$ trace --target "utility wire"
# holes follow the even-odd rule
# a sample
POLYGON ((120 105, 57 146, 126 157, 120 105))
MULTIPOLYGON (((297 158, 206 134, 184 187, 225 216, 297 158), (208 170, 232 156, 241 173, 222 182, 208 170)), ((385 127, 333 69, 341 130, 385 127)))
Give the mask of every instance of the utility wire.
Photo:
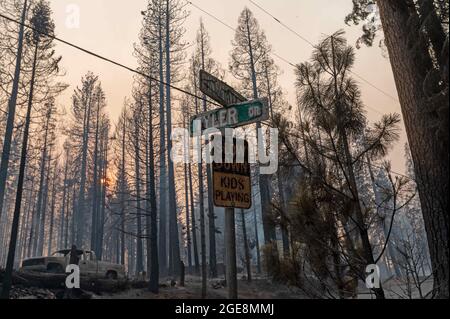
MULTIPOLYGON (((192 2, 188 0, 186 0, 186 2, 200 11, 204 13, 212 18, 229 29, 235 32, 237 30, 231 26, 211 13, 203 9, 197 5, 192 2)), ((294 63, 291 62, 277 54, 273 52, 272 51, 272 55, 273 55, 279 59, 292 66, 292 67, 296 67, 294 63)))
POLYGON ((235 31, 235 29, 231 26, 215 16, 203 9, 198 6, 190 1, 187 0, 187 3, 194 7, 200 11, 206 14, 215 20, 228 28, 233 31, 235 31))
POLYGON ((296 68, 296 65, 284 58, 277 54, 273 52, 271 53, 279 59, 290 65, 295 68, 296 68))
POLYGON ((310 46, 315 47, 315 45, 310 41, 304 37, 294 30, 284 23, 279 19, 253 1, 251 0, 249 0, 251 3, 257 7, 262 11, 271 17, 278 23, 294 34, 305 42, 309 44, 310 46))
MULTIPOLYGON (((254 1, 253 0, 249 0, 249 2, 271 17, 278 23, 295 35, 303 41, 307 43, 312 47, 314 48, 316 47, 313 43, 284 23, 283 22, 261 6, 254 1)), ((366 79, 360 75, 350 70, 350 72, 369 85, 391 99, 399 103, 399 100, 390 94, 376 86, 366 79)), ((330 37, 330 34, 326 36, 330 37)))
MULTIPOLYGON (((394 171, 390 169, 389 172, 395 175, 397 175, 405 178, 411 181, 415 181, 415 179, 411 178, 411 177, 401 173, 394 171)), ((367 161, 362 160, 362 162, 373 167, 383 170, 385 169, 385 167, 371 163, 370 163, 367 161)))
MULTIPOLYGON (((251 0, 248 0, 264 12, 269 15, 276 21, 292 32, 298 37, 310 45, 315 49, 315 45, 310 41, 305 38, 275 17, 266 10, 251 0)), ((192 2, 193 1, 186 0, 187 3, 209 16, 232 31, 235 31, 235 28, 234 28, 216 16, 200 7, 192 2)), ((396 98, 390 95, 386 92, 380 89, 370 82, 354 72, 350 71, 353 74, 380 92, 394 100, 398 102, 396 98)), ((277 54, 272 52, 273 55, 294 67, 296 67, 296 65, 290 62, 286 59, 282 57, 277 54)), ((409 176, 390 170, 390 172, 396 175, 404 177, 410 180, 412 179, 409 176)), ((370 163, 371 166, 379 169, 383 169, 383 167, 370 163)), ((384 115, 384 114, 377 110, 371 107, 366 106, 379 114, 384 115)))
MULTIPOLYGON (((148 79, 162 84, 180 92, 195 98, 202 99, 204 98, 193 93, 175 86, 159 79, 153 77, 138 70, 132 68, 123 64, 89 50, 81 47, 73 43, 67 41, 60 38, 37 29, 27 24, 7 16, 0 13, 0 17, 25 27, 57 41, 64 44, 90 55, 117 66, 127 70, 131 72, 142 76, 148 78, 148 79)), ((212 101, 208 100, 208 103, 221 107, 221 105, 212 101)))
MULTIPOLYGON (((194 7, 212 18, 229 29, 235 32, 235 28, 234 28, 216 16, 200 7, 192 2, 193 1, 186 0, 188 4, 192 5, 194 7)), ((314 44, 289 27, 283 23, 278 19, 272 15, 267 11, 255 3, 251 0, 248 0, 252 3, 270 16, 279 23, 283 24, 282 25, 301 39, 306 42, 314 48, 315 48, 314 44)), ((396 98, 379 88, 361 76, 350 70, 348 71, 353 74, 357 77, 363 81, 383 94, 394 100, 398 102, 396 98)), ((295 68, 298 66, 296 65, 285 58, 273 52, 270 53, 280 60, 286 63, 295 68)), ((366 105, 366 107, 372 110, 380 115, 384 115, 382 112, 372 107, 366 105)))
MULTIPOLYGON (((177 87, 171 84, 170 85, 163 81, 148 75, 130 67, 106 57, 91 51, 83 48, 77 45, 50 34, 41 31, 27 24, 7 16, 0 13, 0 17, 12 22, 16 23, 50 38, 74 48, 87 54, 95 57, 112 64, 127 70, 131 72, 142 76, 154 81, 170 87, 175 90, 188 95, 195 98, 202 99, 204 97, 200 97, 193 93, 177 87)), ((213 15, 194 4, 190 1, 186 1, 190 4, 211 17, 225 26, 234 31, 235 29, 230 26, 213 15)), ((272 53, 280 59, 293 66, 295 66, 294 64, 274 53, 272 53)), ((212 101, 208 100, 208 103, 221 107, 221 105, 212 101)), ((402 174, 391 171, 392 173, 406 177, 408 176, 402 174)), ((377 167, 373 163, 372 166, 377 167)), ((248 0, 251 1, 253 4, 253 0, 248 0)))
MULTIPOLYGON (((288 30, 294 34, 299 38, 310 45, 311 47, 315 48, 316 46, 310 41, 277 18, 272 14, 268 11, 262 7, 253 0, 247 0, 251 3, 265 13, 271 17, 278 23, 288 30)), ((398 99, 386 92, 367 80, 363 77, 355 72, 351 70, 348 71, 372 87, 393 100, 400 103, 398 99)), ((412 179, 408 176, 391 170, 390 172, 399 176, 404 177, 408 179, 412 179)), ((371 163, 370 165, 374 167, 379 169, 383 169, 383 167, 371 163)), ((368 107, 379 114, 384 115, 379 111, 366 105, 368 107)), ((330 35, 326 34, 326 36, 331 37, 330 35)), ((368 164, 370 163, 365 163, 368 164)))

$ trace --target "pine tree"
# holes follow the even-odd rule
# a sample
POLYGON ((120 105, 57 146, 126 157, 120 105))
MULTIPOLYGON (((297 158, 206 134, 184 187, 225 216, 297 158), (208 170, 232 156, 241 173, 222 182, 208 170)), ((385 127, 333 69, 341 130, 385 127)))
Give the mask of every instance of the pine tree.
POLYGON ((6 187, 6 183, 8 176, 8 169, 11 147, 11 143, 13 132, 15 117, 17 100, 21 70, 24 40, 24 25, 26 21, 28 6, 28 1, 25 0, 23 6, 21 18, 22 23, 19 30, 18 43, 13 84, 11 94, 8 103, 8 112, 4 137, 3 140, 3 147, 0 165, 0 217, 2 213, 6 187))
MULTIPOLYGON (((51 17, 51 13, 48 2, 40 1, 33 7, 31 22, 35 30, 27 34, 27 39, 28 43, 34 46, 33 63, 26 116, 24 129, 17 189, 15 206, 11 228, 11 237, 9 245, 8 258, 5 279, 3 284, 2 295, 3 298, 8 298, 11 285, 11 280, 12 268, 14 264, 16 245, 18 236, 22 199, 23 189, 27 159, 31 115, 34 95, 34 88, 37 71, 41 75, 37 78, 42 81, 42 84, 50 84, 49 80, 58 73, 58 64, 61 58, 54 58, 54 51, 52 51, 52 39, 45 36, 43 34, 51 35, 54 31, 54 25, 51 17), (38 65, 38 60, 43 60, 42 65, 38 65)), ((51 93, 55 95, 61 92, 66 86, 59 84, 54 88, 48 89, 48 93, 47 97, 48 101, 46 109, 46 132, 48 131, 50 123, 50 118, 54 109, 54 99, 51 93)), ((21 34, 19 41, 19 46, 23 46, 21 34)), ((25 0, 23 18, 23 20, 27 3, 25 0)), ((20 65, 20 51, 17 63, 20 65)), ((2 209, 0 203, 0 215, 2 209)), ((24 227, 21 232, 25 233, 24 227)), ((0 201, 4 200, 2 195, 0 201)), ((20 31, 23 32, 23 26, 20 31)))
MULTIPOLYGON (((259 23, 247 7, 242 12, 239 18, 234 41, 232 42, 233 48, 231 55, 230 70, 235 77, 242 81, 242 88, 249 88, 245 94, 253 97, 253 99, 259 99, 261 92, 261 87, 265 82, 263 77, 265 69, 267 66, 267 59, 263 59, 269 54, 271 49, 267 41, 265 34, 260 28, 259 23)), ((261 205, 263 224, 265 243, 274 245, 276 239, 276 234, 274 225, 270 220, 270 181, 269 177, 258 173, 259 185, 261 200, 261 205)), ((256 127, 257 131, 261 128, 261 123, 257 123, 256 127)))
MULTIPOLYGON (((200 20, 200 26, 197 32, 195 53, 193 59, 197 60, 192 64, 198 66, 198 69, 192 71, 199 75, 200 69, 205 71, 220 78, 223 77, 223 72, 218 62, 211 57, 212 51, 210 47, 210 42, 209 35, 202 20, 200 20)), ((216 216, 214 212, 213 196, 212 191, 212 177, 211 164, 206 164, 206 172, 208 199, 208 212, 209 246, 209 258, 210 276, 213 278, 217 277, 216 244, 216 229, 215 222, 216 216)), ((204 94, 202 102, 203 107, 202 112, 208 111, 208 106, 206 97, 204 94)))
MULTIPOLYGON (((390 145, 398 138, 397 127, 400 117, 396 114, 383 116, 380 122, 368 131, 365 137, 366 141, 365 147, 357 152, 351 147, 364 133, 367 126, 363 106, 357 85, 348 74, 354 63, 354 49, 348 46, 342 32, 338 32, 324 39, 315 49, 312 56, 312 63, 303 63, 297 66, 297 87, 304 111, 310 116, 312 124, 317 128, 319 134, 317 142, 308 141, 314 150, 320 164, 316 174, 315 169, 307 169, 312 175, 312 182, 322 184, 330 191, 336 192, 343 202, 345 209, 338 214, 346 234, 346 245, 352 256, 351 269, 356 276, 362 276, 366 265, 375 263, 372 246, 368 233, 367 215, 361 205, 362 198, 356 177, 356 171, 358 163, 365 154, 380 155, 385 155, 390 145), (334 171, 335 176, 340 176, 336 186, 328 182, 324 170, 328 167, 334 171), (359 258, 363 259, 364 263, 360 264, 359 258), (353 232, 349 229, 358 230, 353 232)), ((329 216, 325 216, 323 222, 317 220, 319 227, 329 227, 336 223, 329 216)), ((373 288, 377 298, 384 298, 383 288, 373 288)), ((317 262, 321 259, 317 254, 317 262)))
MULTIPOLYGON (((433 267, 435 291, 439 297, 449 298, 449 261, 450 255, 448 242, 449 230, 448 203, 449 184, 448 180, 449 170, 448 132, 449 128, 448 75, 448 49, 449 45, 448 28, 448 2, 429 0, 405 0, 399 1, 377 0, 359 0, 354 2, 354 10, 345 21, 358 23, 371 17, 372 7, 377 9, 385 38, 384 42, 387 48, 397 88, 412 156, 419 194, 426 228, 433 267)), ((370 25, 364 24, 365 33, 363 37, 365 43, 371 45, 379 28, 372 24, 380 22, 376 20, 370 25)))

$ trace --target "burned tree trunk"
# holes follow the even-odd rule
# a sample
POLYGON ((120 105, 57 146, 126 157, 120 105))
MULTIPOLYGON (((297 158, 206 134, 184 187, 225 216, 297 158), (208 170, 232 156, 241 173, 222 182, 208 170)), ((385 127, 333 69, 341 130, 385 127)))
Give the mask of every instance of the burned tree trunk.
POLYGON ((448 87, 432 97, 424 91, 433 67, 428 48, 428 44, 422 40, 419 27, 417 14, 411 1, 397 1, 377 0, 385 37, 385 41, 389 54, 403 115, 406 130, 413 160, 416 179, 428 240, 433 271, 435 288, 439 297, 448 298, 449 294, 449 217, 448 213, 449 173, 448 130, 449 107, 448 100, 448 87))

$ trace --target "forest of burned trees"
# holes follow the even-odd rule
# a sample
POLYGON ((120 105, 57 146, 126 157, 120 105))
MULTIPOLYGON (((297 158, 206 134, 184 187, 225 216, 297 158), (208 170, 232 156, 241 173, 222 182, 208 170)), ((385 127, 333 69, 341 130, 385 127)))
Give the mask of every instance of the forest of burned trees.
MULTIPOLYGON (((129 278, 145 274, 152 292, 157 293, 160 278, 179 278, 184 266, 188 274, 202 277, 202 296, 207 297, 207 278, 224 277, 225 257, 223 209, 213 206, 211 167, 196 162, 176 164, 169 158, 173 148, 172 129, 176 127, 188 128, 190 116, 215 108, 199 90, 199 71, 204 70, 231 83, 248 99, 268 97, 271 118, 261 125, 279 129, 279 167, 274 175, 259 174, 259 166, 253 165, 253 207, 249 210, 236 210, 236 222, 238 265, 249 282, 254 278, 267 278, 299 287, 312 298, 344 298, 352 296, 355 281, 365 281, 367 265, 378 264, 383 278, 395 278, 406 287, 401 296, 413 298, 412 289, 417 290, 421 298, 448 297, 449 266, 448 225, 448 2, 435 0, 353 1, 354 9, 345 22, 364 23, 363 34, 358 43, 373 44, 378 29, 384 31, 382 43, 387 49, 395 78, 404 122, 398 113, 386 114, 371 122, 367 119, 364 100, 352 70, 356 59, 355 50, 342 31, 323 37, 315 46, 308 61, 301 61, 295 66, 297 103, 291 106, 278 80, 281 71, 274 61, 270 43, 252 11, 245 7, 238 18, 228 66, 215 61, 205 21, 199 21, 195 39, 185 39, 185 22, 189 15, 184 2, 177 0, 149 0, 141 14, 142 24, 133 49, 138 68, 118 121, 109 118, 108 101, 99 76, 87 71, 76 88, 65 85, 56 43, 52 38, 55 29, 49 2, 45 0, 0 0, 2 14, 24 23, 31 28, 0 17, 0 252, 0 268, 17 268, 26 257, 45 255, 75 245, 95 252, 98 258, 125 265, 129 278), (406 175, 392 172, 388 154, 398 140, 402 124, 406 127, 408 143, 405 147, 406 175), (59 106, 56 101, 64 89, 73 92, 70 105, 59 106), (434 290, 425 294, 422 285, 429 277, 434 279, 434 290), (176 91, 173 87, 183 88, 189 95, 176 91)), ((371 291, 378 298, 384 298, 387 293, 382 286, 371 291)))

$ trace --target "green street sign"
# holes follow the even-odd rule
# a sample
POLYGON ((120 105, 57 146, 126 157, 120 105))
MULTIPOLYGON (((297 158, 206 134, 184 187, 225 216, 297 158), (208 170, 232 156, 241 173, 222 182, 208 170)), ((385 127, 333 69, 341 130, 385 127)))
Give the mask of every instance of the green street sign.
POLYGON ((267 98, 263 98, 232 105, 222 108, 217 109, 193 116, 190 122, 190 130, 191 134, 194 133, 194 121, 200 120, 201 124, 201 131, 211 128, 215 128, 219 129, 226 128, 233 128, 267 120, 269 117, 268 103, 267 98))

